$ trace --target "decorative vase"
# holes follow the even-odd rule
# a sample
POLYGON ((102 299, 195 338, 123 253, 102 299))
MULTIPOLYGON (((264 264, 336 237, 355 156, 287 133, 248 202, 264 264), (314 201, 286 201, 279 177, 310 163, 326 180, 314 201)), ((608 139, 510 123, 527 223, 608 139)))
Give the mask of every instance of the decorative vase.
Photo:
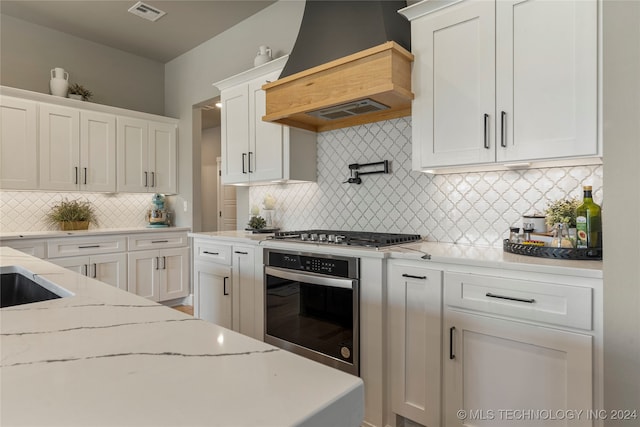
POLYGON ((274 224, 275 210, 271 209, 264 209, 263 211, 263 215, 266 222, 266 227, 269 228, 273 228, 274 224))
POLYGON ((259 50, 257 55, 254 60, 254 66, 257 66, 262 65, 272 60, 272 51, 270 47, 262 45, 264 46, 259 46, 259 50))
POLYGON ((88 230, 89 226, 89 221, 62 221, 64 222, 60 222, 60 224, 61 230, 65 231, 78 230, 88 230))
POLYGON ((68 81, 69 75, 63 68, 55 68, 50 71, 51 78, 50 83, 50 88, 51 94, 56 96, 67 97, 67 94, 69 85, 68 81))

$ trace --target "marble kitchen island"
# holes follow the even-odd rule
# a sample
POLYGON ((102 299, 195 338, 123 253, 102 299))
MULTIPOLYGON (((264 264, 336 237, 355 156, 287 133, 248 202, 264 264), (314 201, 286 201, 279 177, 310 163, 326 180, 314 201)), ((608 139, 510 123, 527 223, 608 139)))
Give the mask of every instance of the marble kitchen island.
POLYGON ((0 426, 51 426, 119 426, 359 426, 363 418, 363 385, 361 379, 328 367, 126 292, 9 248, 1 247, 0 266, 20 265, 72 292, 75 296, 0 309, 0 426))

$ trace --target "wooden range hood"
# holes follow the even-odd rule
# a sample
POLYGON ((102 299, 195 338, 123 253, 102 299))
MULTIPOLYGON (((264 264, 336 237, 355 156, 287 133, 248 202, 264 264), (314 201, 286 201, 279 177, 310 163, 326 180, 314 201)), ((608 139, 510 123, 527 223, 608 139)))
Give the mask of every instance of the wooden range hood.
POLYGON ((411 63, 415 56, 395 42, 391 41, 283 78, 261 86, 266 92, 266 114, 262 120, 319 132, 411 115, 411 102, 414 96, 411 90, 411 63))

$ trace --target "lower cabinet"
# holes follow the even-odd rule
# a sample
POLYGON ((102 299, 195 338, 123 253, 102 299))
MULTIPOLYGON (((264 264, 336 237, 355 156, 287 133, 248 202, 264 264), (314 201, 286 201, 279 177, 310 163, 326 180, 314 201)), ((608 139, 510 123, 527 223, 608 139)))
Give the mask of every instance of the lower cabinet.
POLYGON ((391 406, 393 412, 428 427, 440 427, 441 388, 440 390, 441 366, 441 333, 442 271, 420 267, 406 263, 390 261, 389 271, 389 313, 389 329, 391 406))
POLYGON ((127 257, 125 253, 117 253, 113 254, 105 254, 89 256, 84 256, 50 259, 49 261, 78 273, 101 281, 123 290, 127 291, 127 257))
POLYGON ((128 273, 129 291, 154 301, 164 301, 184 297, 189 294, 189 274, 188 267, 189 251, 187 247, 129 252, 128 257, 129 268, 128 273))
MULTIPOLYGON (((591 336, 445 309, 445 326, 446 338, 444 372, 444 400, 446 404, 443 426, 511 426, 525 415, 524 411, 530 410, 529 419, 539 418, 525 425, 548 425, 549 421, 544 419, 544 415, 534 416, 534 411, 548 411, 552 414, 580 410, 589 411, 592 407, 592 340, 591 336)), ((591 426, 591 422, 585 415, 570 425, 591 426)))
POLYGON ((233 305, 233 321, 232 325, 233 329, 243 334, 254 337, 255 333, 254 329, 256 312, 254 292, 256 285, 254 271, 255 261, 254 248, 252 247, 235 245, 233 247, 232 259, 233 305))
POLYGON ((201 319, 211 322, 229 329, 232 329, 232 305, 231 282, 231 267, 216 264, 204 261, 194 261, 193 281, 194 295, 194 316, 201 319))

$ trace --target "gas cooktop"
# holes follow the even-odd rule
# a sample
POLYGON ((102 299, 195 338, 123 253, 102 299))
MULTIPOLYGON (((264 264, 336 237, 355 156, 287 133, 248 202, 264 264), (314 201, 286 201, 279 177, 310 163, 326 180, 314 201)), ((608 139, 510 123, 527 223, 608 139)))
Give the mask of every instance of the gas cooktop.
POLYGON ((368 247, 373 247, 377 248, 413 242, 421 240, 421 235, 385 233, 331 230, 323 230, 313 229, 311 230, 275 232, 273 239, 287 241, 334 245, 338 245, 368 247))

